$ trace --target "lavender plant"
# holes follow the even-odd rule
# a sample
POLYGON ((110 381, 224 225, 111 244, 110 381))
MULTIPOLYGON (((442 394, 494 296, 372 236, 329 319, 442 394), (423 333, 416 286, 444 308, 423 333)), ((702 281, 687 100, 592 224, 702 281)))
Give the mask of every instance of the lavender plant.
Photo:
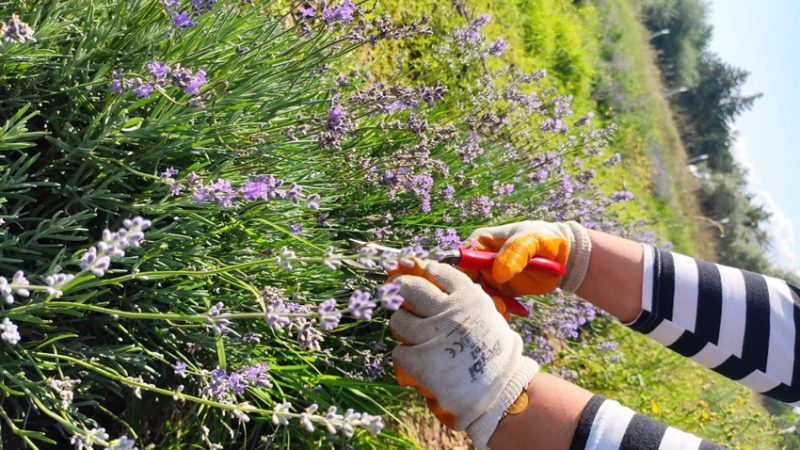
MULTIPOLYGON (((481 34, 490 16, 482 15, 453 30, 439 30, 430 54, 438 63, 422 76, 381 81, 352 64, 354 51, 368 51, 383 40, 432 39, 427 19, 401 25, 349 1, 314 4, 134 0, 126 3, 64 1, 0 7, 3 42, 0 53, 0 159, 0 232, 0 294, 3 298, 0 386, 6 396, 0 412, 11 446, 72 445, 77 448, 225 448, 273 446, 406 448, 411 445, 397 419, 399 389, 389 375, 387 316, 403 303, 392 284, 380 287, 384 271, 428 255, 427 249, 457 247, 474 226, 523 218, 600 222, 614 202, 631 200, 627 192, 605 193, 594 184, 594 168, 619 162, 602 151, 613 130, 592 127, 590 114, 573 115, 570 97, 551 88, 543 72, 523 73, 499 63, 508 44, 481 34), (351 246, 350 238, 381 241, 401 249, 388 254, 351 246)), ((574 300, 558 296, 537 303, 537 319, 518 323, 532 352, 547 352, 546 331, 571 339, 595 313, 574 300)))

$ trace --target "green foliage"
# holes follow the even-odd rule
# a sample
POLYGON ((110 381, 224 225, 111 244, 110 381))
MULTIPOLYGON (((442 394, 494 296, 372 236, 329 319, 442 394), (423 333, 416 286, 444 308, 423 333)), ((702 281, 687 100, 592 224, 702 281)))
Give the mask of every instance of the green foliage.
POLYGON ((576 384, 616 400, 640 413, 733 449, 780 449, 780 438, 777 433, 778 426, 747 389, 677 354, 667 351, 660 345, 607 319, 602 319, 592 324, 594 335, 581 337, 579 341, 562 348, 557 363, 577 372, 576 384), (618 348, 606 351, 599 344, 605 340, 616 343, 618 348))
POLYGON ((760 94, 747 96, 740 92, 748 76, 747 71, 728 65, 706 48, 712 28, 706 22, 706 5, 699 0, 649 0, 642 7, 643 20, 653 34, 668 28, 671 33, 652 38, 651 44, 659 51, 659 66, 668 86, 673 89, 670 99, 675 111, 681 138, 690 156, 705 158, 699 170, 710 174, 698 191, 702 211, 720 231, 714 234, 720 262, 760 272, 773 271, 764 255, 769 246, 768 237, 763 228, 769 217, 751 195, 745 193, 745 176, 734 160, 730 150, 733 138, 730 125, 739 114, 749 109, 760 94))
POLYGON ((703 209, 713 224, 718 227, 718 238, 721 243, 719 247, 719 261, 725 264, 760 273, 764 273, 770 270, 770 264, 765 256, 769 247, 769 236, 761 226, 770 216, 762 207, 755 205, 752 195, 744 194, 746 183, 745 175, 738 169, 727 174, 717 173, 704 182, 700 193, 703 209))
POLYGON ((626 158, 625 169, 606 174, 608 178, 620 179, 637 198, 626 211, 628 220, 644 220, 658 235, 670 240, 677 250, 688 254, 712 257, 713 251, 706 243, 709 239, 698 224, 699 208, 693 191, 695 182, 683 169, 686 154, 668 102, 665 97, 654 55, 647 43, 648 32, 638 20, 636 7, 626 1, 594 1, 599 19, 596 32, 599 37, 601 58, 592 96, 597 103, 597 109, 605 118, 617 124, 619 130, 612 147, 626 158))
MULTIPOLYGON (((18 324, 23 341, 16 347, 4 342, 0 381, 5 394, 2 411, 4 444, 11 448, 58 443, 63 449, 70 437, 102 425, 115 437, 122 434, 160 448, 190 448, 224 440, 227 448, 248 448, 265 439, 281 449, 299 444, 316 448, 343 444, 347 438, 328 439, 323 433, 294 433, 299 427, 274 427, 268 419, 276 403, 291 401, 297 411, 313 402, 385 415, 390 420, 397 406, 380 404, 375 398, 394 398, 401 391, 396 385, 347 375, 366 364, 340 346, 329 356, 300 352, 291 337, 273 332, 259 320, 237 326, 238 336, 253 331, 268 335, 269 346, 241 345, 236 334, 223 337, 207 331, 205 313, 217 301, 247 316, 262 318, 267 304, 258 292, 267 285, 314 305, 325 298, 343 296, 342 275, 328 274, 318 266, 326 244, 343 239, 318 224, 319 213, 287 202, 261 202, 226 210, 211 204, 195 205, 187 195, 172 198, 158 175, 171 165, 180 169, 182 179, 192 171, 209 180, 224 176, 236 182, 256 173, 270 173, 324 196, 322 210, 332 213, 356 194, 339 188, 344 162, 323 153, 314 139, 290 137, 285 131, 303 118, 327 112, 334 75, 319 70, 353 49, 349 42, 335 50, 336 36, 322 31, 306 41, 284 23, 284 17, 265 8, 231 2, 218 12, 200 17, 196 28, 175 32, 159 0, 126 2, 43 1, 20 4, 0 3, 0 18, 18 12, 36 31, 37 43, 0 46, 0 197, 2 224, 0 248, 0 272, 7 277, 22 269, 35 284, 45 275, 64 270, 74 273, 81 254, 107 227, 115 229, 126 216, 143 215, 155 222, 144 247, 113 263, 113 269, 102 279, 85 272, 66 287, 60 300, 37 292, 1 313, 18 324), (137 100, 131 93, 119 95, 108 90, 112 70, 123 67, 128 75, 146 76, 145 65, 151 58, 209 73, 201 107, 192 107, 183 91, 158 93, 137 100), (230 371, 260 362, 269 362, 273 389, 247 389, 244 411, 258 418, 245 427, 225 412, 238 407, 206 396, 208 371, 218 367, 230 371), (290 274, 276 266, 274 253, 284 245, 317 257, 317 266, 301 266, 290 274), (65 377, 82 380, 72 406, 63 407, 48 381, 65 377), (183 381, 173 373, 174 361, 186 361, 192 377, 183 381), (300 222, 314 238, 292 234, 287 227, 300 222)), ((357 328, 368 342, 384 337, 384 328, 348 324, 329 337, 333 341, 357 328)), ((380 448, 408 447, 408 440, 390 429, 380 440, 380 448)), ((379 441, 358 429, 353 444, 368 449, 379 441)))
POLYGON ((643 21, 653 34, 649 41, 657 50, 659 64, 668 88, 693 87, 701 77, 699 67, 700 55, 704 52, 712 32, 711 26, 707 22, 707 5, 700 0, 646 0, 642 5, 643 21))
MULTIPOLYGON (((1 412, 4 444, 10 447, 65 446, 70 439, 87 439, 100 428, 161 448, 198 448, 222 442, 225 448, 277 447, 326 448, 413 448, 397 416, 408 394, 389 377, 387 311, 378 309, 371 323, 350 316, 309 344, 322 318, 320 304, 334 298, 343 312, 354 290, 370 291, 385 277, 379 266, 368 267, 349 239, 379 239, 397 247, 409 241, 437 246, 436 230, 465 236, 478 225, 527 217, 598 220, 606 215, 607 194, 589 182, 563 193, 561 180, 577 173, 576 157, 589 166, 601 165, 610 130, 575 124, 569 98, 539 81, 540 73, 521 72, 485 56, 486 38, 460 48, 445 31, 409 40, 409 59, 435 63, 408 67, 391 60, 382 79, 350 63, 350 55, 370 53, 370 38, 414 36, 424 25, 400 26, 367 12, 350 26, 315 21, 305 32, 289 5, 222 1, 209 12, 193 14, 194 28, 175 29, 160 0, 135 0, 131 2, 63 0, 0 5, 0 18, 18 14, 35 29, 36 42, 2 44, 0 58, 1 163, 0 270, 16 295, 1 311, 4 329, 0 384, 5 395, 1 412), (136 214, 153 220, 144 242, 114 260, 109 270, 92 271, 91 244, 136 214), (375 437, 363 419, 351 440, 341 434, 342 418, 325 419, 331 406, 383 416, 389 427, 375 437), (271 386, 253 385, 219 396, 219 379, 267 362, 271 386), (239 190, 258 175, 272 175, 286 183, 268 197, 246 202, 239 190), (208 78, 197 95, 178 85, 179 66, 208 78), (534 184, 519 170, 552 153, 548 175, 534 184), (517 108, 504 93, 536 94, 542 108, 517 108), (146 65, 156 59, 174 68, 168 79, 156 80, 146 65), (566 121, 572 133, 542 130, 542 121, 552 115, 566 121), (282 304, 292 325, 287 332, 268 320, 282 304), (479 143, 472 163, 460 155, 469 131, 479 143), (31 296, 25 297, 13 275, 20 270, 30 279, 31 296), (48 276, 61 271, 77 276, 59 287, 48 276), (56 383, 80 379, 70 398, 56 383), (311 433, 300 422, 304 411, 317 427, 311 433), (340 433, 329 437, 324 421, 340 425, 340 433), (383 102, 387 95, 405 103, 401 107, 383 102), (186 378, 176 371, 176 361, 186 364, 186 378), (441 82, 438 94, 419 94, 441 82), (149 82, 153 92, 131 92, 149 82), (348 263, 330 272, 331 261, 348 263), (305 203, 319 194, 319 206, 305 203), (281 413, 290 423, 278 427, 281 413), (116 79, 123 93, 110 89, 116 79), (285 401, 293 410, 279 413, 285 401), (501 192, 509 183, 520 188, 501 192), (582 201, 597 205, 590 212, 582 201)), ((565 74, 583 57, 577 49, 560 65, 565 74)))
POLYGON ((741 89, 747 78, 747 72, 733 67, 721 61, 718 57, 708 54, 699 59, 699 79, 697 84, 674 100, 677 106, 681 135, 691 156, 707 155, 709 168, 716 171, 727 172, 733 171, 734 162, 729 149, 732 140, 730 125, 734 118, 751 107, 753 103, 760 95, 745 96, 741 94, 741 89))

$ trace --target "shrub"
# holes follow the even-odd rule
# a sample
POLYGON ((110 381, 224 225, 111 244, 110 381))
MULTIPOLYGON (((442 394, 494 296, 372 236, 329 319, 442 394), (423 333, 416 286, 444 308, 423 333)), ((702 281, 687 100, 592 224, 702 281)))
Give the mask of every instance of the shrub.
MULTIPOLYGON (((347 55, 386 39, 412 39, 429 33, 425 21, 399 25, 345 1, 324 8, 206 1, 136 0, 127 2, 66 0, 0 7, 5 39, 0 50, 2 240, 0 244, 0 289, 4 297, 1 384, 5 397, 0 416, 12 433, 3 438, 12 447, 48 444, 121 448, 153 443, 157 448, 345 445, 403 447, 410 444, 394 420, 400 389, 387 379, 386 312, 399 306, 390 288, 375 289, 385 267, 434 247, 454 247, 476 225, 529 217, 556 220, 580 219, 591 227, 612 203, 629 199, 628 192, 607 196, 593 185, 594 166, 608 158, 601 153, 611 130, 593 128, 590 115, 573 117, 570 97, 539 85, 544 72, 523 73, 506 66, 486 71, 482 62, 503 56, 502 46, 481 34, 488 16, 480 16, 435 39, 431 52, 439 63, 414 80, 380 81, 361 69, 349 69, 347 55), (380 255, 351 246, 349 239, 376 240, 405 249, 398 254, 380 255)), ((534 321, 518 321, 533 354, 546 361, 549 344, 540 338, 544 329, 570 337, 594 312, 574 300, 557 297, 540 304, 544 312, 534 321)))

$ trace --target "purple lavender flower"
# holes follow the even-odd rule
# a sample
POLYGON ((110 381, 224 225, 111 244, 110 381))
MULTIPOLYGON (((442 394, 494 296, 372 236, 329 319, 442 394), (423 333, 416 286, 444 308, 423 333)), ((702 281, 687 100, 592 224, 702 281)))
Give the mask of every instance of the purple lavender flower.
POLYGON ((459 159, 466 164, 471 164, 480 156, 485 152, 478 142, 479 138, 477 134, 473 132, 469 132, 466 137, 467 139, 465 143, 458 150, 459 159))
POLYGON ((335 21, 336 17, 336 13, 334 8, 324 8, 321 15, 322 19, 329 25, 333 23, 335 21))
POLYGON ((371 320, 373 311, 376 305, 371 299, 370 293, 357 290, 350 296, 348 310, 354 318, 362 320, 371 320))
POLYGON ((172 25, 176 28, 181 29, 185 29, 194 27, 195 23, 191 20, 189 14, 186 12, 179 12, 175 11, 177 12, 172 12, 172 25))
POLYGON ((191 78, 184 90, 188 95, 197 95, 200 93, 200 89, 206 82, 206 72, 202 70, 198 70, 191 78))
POLYGON ((102 277, 108 269, 110 265, 110 256, 106 254, 102 253, 98 256, 96 246, 91 246, 81 259, 80 266, 82 270, 90 271, 97 277, 102 277))
POLYGON ((212 201, 222 208, 226 208, 232 206, 235 195, 232 189, 230 182, 220 178, 208 185, 206 194, 212 201))
POLYGON ((577 128, 578 127, 586 126, 591 124, 591 118, 595 115, 591 112, 588 112, 583 116, 575 122, 573 126, 577 128))
POLYGON ((290 189, 286 193, 286 199, 291 201, 291 202, 296 204, 300 202, 303 197, 302 191, 302 187, 294 183, 293 183, 290 189))
POLYGON ((245 380, 250 384, 254 386, 266 386, 271 387, 272 384, 268 377, 268 365, 262 362, 250 367, 246 367, 239 370, 245 380))
POLYGON ((288 312, 283 302, 279 301, 268 305, 265 317, 267 322, 274 331, 280 331, 287 327, 292 322, 284 315, 288 312))
POLYGON ((547 117, 540 126, 540 129, 545 132, 556 132, 563 133, 567 131, 568 129, 561 119, 547 117))
POLYGON ((490 55, 499 57, 508 47, 508 45, 502 37, 499 37, 493 41, 489 46, 486 52, 490 55))
POLYGON ((504 196, 509 195, 515 191, 515 185, 511 183, 501 183, 495 179, 493 186, 493 191, 496 195, 500 196, 504 196))
POLYGON ((384 368, 382 363, 383 361, 382 355, 378 355, 372 359, 366 358, 364 369, 364 373, 367 380, 380 380, 384 375, 384 368))
POLYGON ((324 331, 331 331, 337 327, 341 318, 341 314, 336 309, 336 305, 337 303, 335 299, 329 299, 324 301, 319 305, 318 309, 320 328, 324 331))
POLYGON ((299 347, 303 350, 321 351, 321 343, 324 339, 321 333, 313 326, 313 322, 303 319, 299 319, 299 330, 297 336, 297 342, 299 347))
POLYGON ((294 234, 298 234, 302 232, 302 224, 298 222, 292 222, 289 227, 290 232, 294 234))
POLYGON ((319 209, 320 194, 311 194, 306 198, 306 202, 305 203, 306 207, 310 209, 315 210, 319 209))
POLYGON ((123 79, 124 73, 124 69, 118 68, 112 72, 112 80, 109 84, 110 90, 115 93, 122 93, 124 87, 123 79))
POLYGON ((227 388, 230 392, 234 394, 239 395, 243 394, 248 384, 241 373, 233 372, 227 378, 226 382, 227 388))
POLYGON ((457 31, 455 35, 456 41, 459 47, 463 49, 466 47, 473 45, 479 42, 482 36, 481 33, 482 28, 487 24, 491 17, 491 14, 481 14, 475 19, 471 21, 463 28, 457 31))
POLYGON ((178 0, 162 0, 162 4, 167 11, 170 12, 177 10, 180 6, 180 1, 178 0))
POLYGON ((345 113, 344 109, 341 105, 336 105, 329 109, 328 114, 328 124, 333 127, 335 127, 342 123, 345 113))
POLYGON ((122 79, 115 78, 109 83, 109 87, 112 92, 117 93, 121 93, 123 89, 122 79))
POLYGON ((326 123, 324 132, 318 137, 319 141, 323 148, 341 149, 342 142, 350 128, 350 124, 347 118, 345 109, 340 105, 335 105, 328 110, 326 123))
POLYGON ((181 361, 177 361, 173 366, 175 375, 177 375, 183 378, 187 376, 186 370, 187 372, 187 365, 185 362, 181 361))
POLYGON ((199 188, 193 192, 193 199, 196 204, 200 204, 206 201, 208 197, 208 192, 206 188, 199 188))
POLYGON ((212 395, 216 398, 223 398, 227 393, 227 384, 228 378, 226 373, 223 369, 217 368, 211 372, 209 382, 209 389, 212 395))
POLYGON ((180 67, 179 64, 172 69, 171 74, 171 81, 173 85, 177 88, 182 89, 186 89, 192 81, 193 75, 192 71, 188 69, 180 67))
POLYGON ((36 40, 33 36, 34 32, 32 28, 27 24, 19 19, 19 18, 16 14, 12 14, 8 24, 4 24, 0 22, 3 26, 0 26, 0 39, 10 44, 20 44, 28 42, 35 42, 36 40))
POLYGON ((634 197, 632 193, 628 191, 619 191, 612 193, 609 197, 610 200, 614 202, 618 202, 629 201, 633 199, 634 197))
POLYGON ((329 25, 336 21, 341 21, 348 24, 353 20, 354 5, 351 0, 347 0, 334 8, 325 7, 322 12, 322 19, 329 25))
POLYGON ((394 283, 388 283, 381 286, 377 289, 377 295, 380 299, 382 306, 390 310, 394 311, 398 309, 405 300, 399 295, 400 286, 394 283))
POLYGON ((230 330, 228 327, 231 321, 221 316, 224 305, 222 302, 218 302, 209 309, 206 319, 206 323, 211 326, 211 327, 216 334, 227 334, 230 330))
POLYGON ((151 94, 153 90, 153 86, 148 83, 140 82, 138 86, 133 89, 133 93, 139 98, 147 97, 151 94))
POLYGON ((467 198, 463 203, 461 213, 463 217, 490 218, 492 215, 495 204, 488 196, 483 195, 467 198))
POLYGON ((449 250, 459 248, 463 243, 463 242, 458 235, 455 229, 449 227, 446 231, 441 229, 437 229, 434 233, 435 238, 437 242, 438 247, 444 250, 449 250))
POLYGON ((606 167, 615 165, 621 162, 621 157, 620 153, 613 153, 615 154, 602 162, 603 166, 607 166, 606 167))
POLYGON ((315 16, 316 15, 316 11, 312 7, 308 6, 309 7, 301 6, 300 11, 301 18, 310 18, 315 16))
POLYGON ((537 335, 532 338, 534 346, 533 348, 529 350, 528 355, 542 365, 546 364, 552 361, 554 357, 554 350, 551 344, 544 337, 537 335))
POLYGON ((492 17, 490 13, 482 13, 475 19, 472 22, 473 25, 478 28, 482 28, 490 21, 492 17))
POLYGON ((147 68, 150 73, 156 82, 164 81, 169 73, 171 72, 171 68, 165 63, 161 61, 157 60, 152 60, 147 64, 147 68))
POLYGON ((170 179, 172 178, 179 173, 179 170, 174 168, 175 167, 168 167, 163 173, 162 171, 161 177, 162 181, 166 179, 170 179))
POLYGON ((597 350, 600 352, 610 352, 615 350, 618 348, 618 344, 616 342, 610 341, 602 341, 604 342, 600 342, 597 346, 597 350))
POLYGON ((257 176, 254 181, 249 180, 245 180, 240 188, 240 192, 245 200, 251 201, 260 199, 263 200, 268 200, 269 196, 268 187, 266 177, 262 176, 257 176))
POLYGON ((204 13, 212 10, 216 3, 216 0, 191 0, 192 7, 192 11, 195 16, 198 16, 204 13))
POLYGON ((336 18, 348 24, 353 20, 354 5, 351 0, 347 0, 336 8, 336 18))

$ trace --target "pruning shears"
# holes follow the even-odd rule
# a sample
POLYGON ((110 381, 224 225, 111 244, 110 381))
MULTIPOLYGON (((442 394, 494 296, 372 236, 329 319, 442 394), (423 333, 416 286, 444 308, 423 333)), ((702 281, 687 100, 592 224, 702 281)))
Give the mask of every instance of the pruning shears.
MULTIPOLYGON (((460 248, 449 250, 439 250, 431 253, 430 258, 453 266, 460 269, 473 270, 490 270, 497 256, 496 252, 485 251, 469 248, 460 248)), ((530 312, 518 298, 500 292, 482 284, 483 290, 492 297, 498 298, 503 301, 509 313, 527 317, 530 312)), ((565 271, 564 265, 552 260, 540 257, 535 257, 530 259, 524 270, 540 272, 558 276, 564 275, 565 271)), ((378 244, 352 240, 356 244, 363 246, 368 246, 380 251, 396 253, 400 250, 378 244)))

